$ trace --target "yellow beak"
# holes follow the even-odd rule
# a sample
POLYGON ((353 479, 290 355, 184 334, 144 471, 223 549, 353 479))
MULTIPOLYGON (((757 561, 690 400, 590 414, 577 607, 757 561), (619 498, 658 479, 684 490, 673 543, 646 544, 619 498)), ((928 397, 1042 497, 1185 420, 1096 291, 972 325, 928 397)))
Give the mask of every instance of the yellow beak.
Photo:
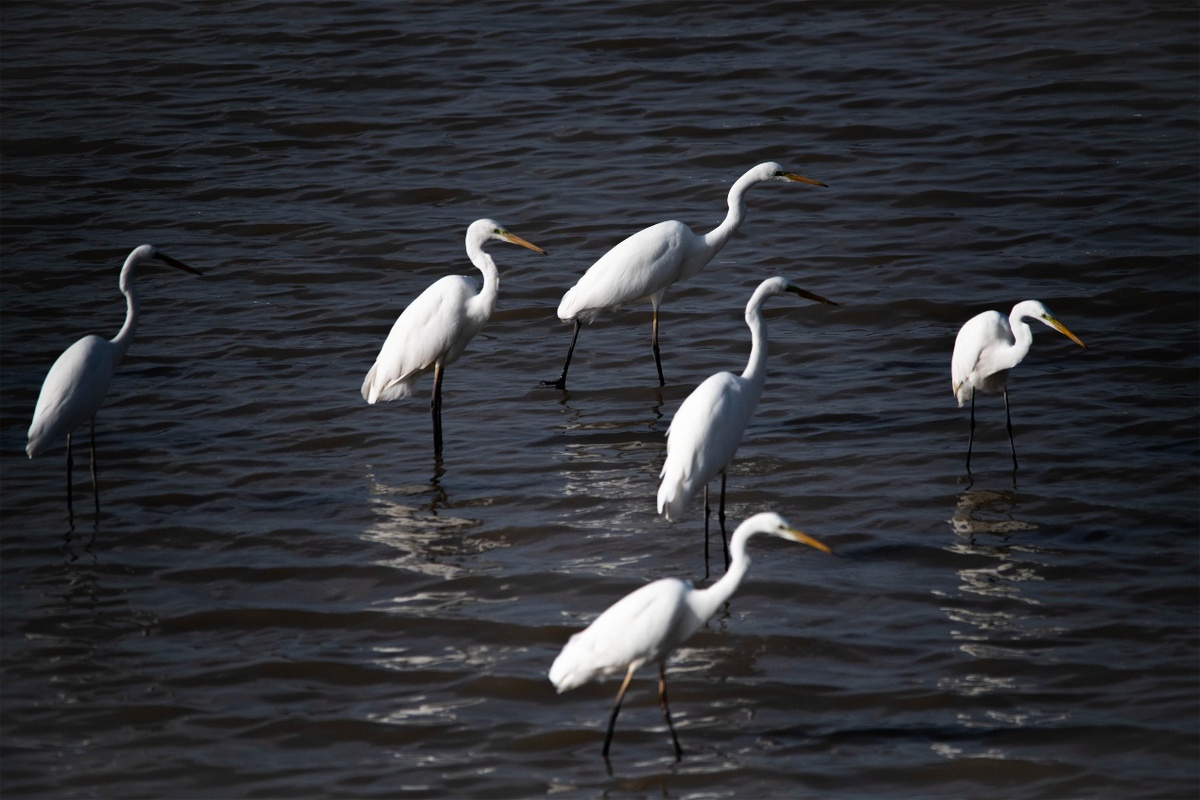
POLYGON ((828 554, 832 554, 832 550, 827 546, 818 540, 807 535, 795 529, 788 529, 789 535, 796 541, 810 546, 828 554))
POLYGON ((529 249, 542 254, 546 252, 541 248, 515 235, 506 231, 500 234, 506 241, 529 249))
POLYGON ((1080 346, 1086 349, 1086 345, 1064 325, 1054 318, 1046 315, 1045 322, 1056 330, 1066 336, 1080 346))
POLYGON ((792 173, 785 173, 781 177, 789 181, 805 183, 818 186, 827 187, 827 184, 817 180, 812 179, 792 173))

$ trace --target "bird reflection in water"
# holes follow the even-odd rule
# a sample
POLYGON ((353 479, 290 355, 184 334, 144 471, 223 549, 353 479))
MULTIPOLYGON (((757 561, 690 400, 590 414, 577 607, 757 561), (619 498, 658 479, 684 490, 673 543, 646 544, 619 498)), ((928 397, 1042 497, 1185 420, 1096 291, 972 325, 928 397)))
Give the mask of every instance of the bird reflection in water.
POLYGON ((478 520, 450 515, 445 512, 453 507, 441 482, 445 471, 440 458, 434 461, 434 473, 427 484, 389 486, 371 478, 370 502, 377 519, 363 534, 364 539, 389 546, 398 552, 397 557, 384 561, 387 566, 403 568, 427 575, 448 578, 457 576, 464 568, 456 562, 460 557, 489 549, 490 545, 476 537, 466 535, 480 524, 478 520))
MULTIPOLYGON (((965 726, 988 729, 1044 723, 1045 715, 1029 705, 1032 697, 1030 685, 1037 682, 1039 655, 1062 631, 1041 621, 1045 606, 1032 590, 1032 584, 1044 581, 1041 564, 1035 557, 1044 548, 1016 534, 1038 531, 1037 524, 1016 518, 1019 497, 1013 492, 982 490, 967 490, 957 496, 955 511, 948 522, 957 539, 944 549, 966 560, 958 571, 958 594, 942 606, 951 623, 950 635, 969 660, 950 668, 952 672, 939 680, 939 688, 973 700, 970 709, 958 715, 965 726)), ((933 749, 946 757, 1005 757, 1002 753, 961 752, 957 749, 943 750, 933 749)))

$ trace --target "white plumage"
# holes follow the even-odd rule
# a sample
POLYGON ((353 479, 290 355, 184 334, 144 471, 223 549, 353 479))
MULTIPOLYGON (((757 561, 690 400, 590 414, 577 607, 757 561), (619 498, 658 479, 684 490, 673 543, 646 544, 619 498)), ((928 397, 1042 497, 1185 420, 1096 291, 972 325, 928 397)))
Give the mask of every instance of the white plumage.
POLYGON ((483 274, 483 283, 465 276, 446 276, 433 283, 406 308, 393 325, 375 362, 366 375, 361 388, 362 397, 370 404, 408 397, 417 378, 430 371, 436 372, 431 404, 435 452, 442 451, 441 406, 441 386, 445 367, 459 359, 469 343, 490 319, 497 299, 499 278, 495 263, 483 248, 491 239, 508 242, 545 254, 542 249, 509 232, 494 220, 480 219, 470 224, 466 236, 466 250, 471 261, 483 274))
POLYGON ((751 186, 766 181, 775 180, 825 186, 824 183, 784 171, 776 162, 766 162, 755 166, 738 179, 728 193, 728 212, 722 223, 704 236, 696 234, 684 223, 673 220, 661 222, 629 236, 598 259, 562 298, 556 313, 562 321, 575 323, 572 341, 560 378, 543 383, 566 389, 566 377, 582 323, 593 321, 600 313, 649 300, 653 309, 652 347, 661 386, 665 384, 658 342, 658 311, 666 291, 675 283, 689 278, 701 271, 723 247, 742 222, 746 214, 745 194, 751 186))
POLYGON ((65 437, 67 445, 68 483, 68 508, 71 504, 71 433, 83 423, 90 422, 92 431, 91 448, 93 481, 98 514, 99 500, 95 485, 95 451, 94 418, 104 401, 113 376, 128 349, 137 327, 140 309, 140 297, 135 278, 138 271, 153 260, 200 276, 199 271, 170 257, 152 245, 144 244, 131 251, 123 264, 119 277, 119 287, 127 302, 127 313, 123 326, 113 339, 107 340, 95 335, 85 336, 66 349, 52 365, 42 385, 28 433, 27 454, 32 459, 65 437))
MULTIPOLYGON (((672 420, 667 435, 667 455, 660 473, 661 482, 657 497, 657 511, 671 521, 678 520, 696 492, 703 487, 706 493, 708 484, 718 476, 722 476, 722 483, 719 518, 724 538, 724 472, 733 459, 748 423, 755 410, 765 384, 768 347, 766 329, 761 313, 762 306, 768 298, 787 292, 818 302, 833 305, 831 301, 800 288, 779 276, 762 281, 746 305, 745 320, 751 331, 752 344, 747 366, 740 376, 727 371, 714 374, 701 383, 684 401, 672 420)), ((707 500, 706 496, 705 542, 707 566, 707 500)))
POLYGON ((783 517, 773 513, 759 513, 743 522, 734 533, 730 547, 732 555, 731 565, 720 581, 705 589, 695 589, 691 583, 673 578, 662 579, 643 586, 612 605, 582 631, 572 635, 550 668, 549 678, 560 693, 611 675, 625 673, 610 718, 603 751, 607 758, 617 716, 624 696, 635 671, 645 664, 658 664, 661 709, 671 732, 677 760, 682 754, 670 715, 665 686, 665 662, 671 652, 693 635, 737 590, 750 564, 745 544, 755 534, 767 534, 804 543, 828 553, 829 547, 796 530, 783 517))
POLYGON ((971 400, 971 422, 967 461, 969 471, 974 429, 974 397, 977 392, 986 394, 1003 393, 1005 402, 1006 422, 1015 470, 1017 466, 1006 384, 1009 371, 1023 360, 1031 348, 1032 332, 1025 319, 1035 319, 1060 332, 1082 347, 1087 346, 1051 314, 1040 301, 1028 300, 1016 304, 1007 318, 993 309, 978 314, 962 326, 956 337, 951 363, 953 393, 960 408, 971 400))

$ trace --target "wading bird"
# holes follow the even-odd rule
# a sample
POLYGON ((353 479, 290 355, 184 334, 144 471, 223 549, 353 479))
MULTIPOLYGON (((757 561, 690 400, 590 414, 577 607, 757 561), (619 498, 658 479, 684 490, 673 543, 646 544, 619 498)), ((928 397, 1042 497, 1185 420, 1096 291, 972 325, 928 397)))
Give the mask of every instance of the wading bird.
POLYGON ((700 272, 722 248, 744 220, 746 209, 744 194, 755 184, 773 180, 827 186, 821 182, 784 171, 777 163, 767 162, 755 166, 738 179, 728 193, 728 213, 723 222, 706 235, 697 235, 684 223, 672 220, 662 222, 631 235, 603 255, 562 298, 557 313, 561 321, 574 323, 573 337, 560 378, 542 383, 565 391, 567 375, 582 323, 590 323, 602 312, 649 299, 653 309, 652 345, 660 386, 665 385, 658 341, 660 303, 669 287, 700 272))
POLYGON ((779 514, 763 512, 746 519, 734 532, 731 543, 732 561, 725 575, 711 587, 696 590, 690 582, 672 578, 662 579, 643 586, 612 605, 582 631, 571 636, 550 669, 549 678, 560 693, 610 675, 625 673, 610 716, 603 751, 607 760, 616 720, 624 697, 635 671, 644 664, 656 663, 659 671, 660 707, 671 734, 677 761, 683 754, 670 716, 665 683, 665 662, 671 652, 693 635, 737 590, 750 564, 745 544, 753 535, 766 534, 803 543, 830 554, 828 546, 795 529, 779 514))
POLYGON ((975 426, 974 401, 976 392, 1003 394, 1006 412, 1006 423, 1015 472, 1017 464, 1006 383, 1009 371, 1024 359, 1032 344, 1032 331, 1025 319, 1035 319, 1058 331, 1082 347, 1086 347, 1083 342, 1054 317, 1040 301, 1028 300, 1016 304, 1008 318, 993 310, 982 312, 965 323, 957 334, 952 357, 952 388, 960 409, 969 399, 971 403, 971 417, 967 459, 967 468, 969 472, 975 426))
MULTIPOLYGON (((754 413, 765 384, 768 344, 765 324, 760 310, 768 298, 785 293, 793 293, 803 298, 830 305, 835 303, 798 287, 779 276, 762 281, 746 305, 745 320, 751 331, 752 346, 747 365, 741 376, 728 372, 719 372, 706 379, 686 398, 671 422, 667 434, 667 457, 660 473, 661 482, 657 497, 657 511, 671 521, 680 518, 684 509, 699 488, 704 487, 706 578, 708 567, 708 525, 711 512, 708 497, 708 484, 719 475, 721 480, 718 518, 725 543, 725 507, 726 469, 733 459, 749 420, 754 413)), ((730 562, 729 549, 724 545, 726 569, 730 562)))
POLYGON ((433 283, 408 306, 397 319, 361 387, 361 395, 370 404, 407 397, 418 377, 432 370, 435 374, 431 403, 435 455, 442 452, 441 395, 444 369, 460 357, 469 343, 490 319, 497 299, 499 277, 495 263, 482 247, 492 240, 509 242, 545 255, 544 250, 509 232, 492 219, 480 219, 470 224, 466 236, 466 250, 471 262, 483 275, 482 289, 477 281, 466 276, 446 276, 433 283))
POLYGON ((144 244, 134 249, 125 260, 119 276, 119 287, 127 302, 127 313, 123 326, 113 339, 107 340, 95 335, 84 336, 63 352, 51 367, 42 385, 28 433, 27 455, 32 458, 44 452, 65 435, 67 444, 67 487, 68 509, 72 517, 72 470, 71 433, 85 422, 89 422, 91 431, 91 472, 97 517, 99 512, 95 449, 95 416, 102 404, 113 376, 130 345, 138 323, 140 298, 134 275, 154 260, 199 276, 200 271, 170 257, 152 245, 144 244))

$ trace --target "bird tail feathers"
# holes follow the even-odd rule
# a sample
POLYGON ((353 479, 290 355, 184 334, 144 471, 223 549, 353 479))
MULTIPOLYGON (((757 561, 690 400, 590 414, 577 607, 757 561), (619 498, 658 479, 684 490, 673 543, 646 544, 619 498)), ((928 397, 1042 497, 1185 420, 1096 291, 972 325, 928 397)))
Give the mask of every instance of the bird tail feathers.
POLYGON ((385 383, 381 377, 377 377, 378 364, 375 364, 367 374, 362 385, 361 394, 368 404, 374 405, 379 401, 388 402, 406 397, 411 394, 411 380, 397 378, 385 383))

